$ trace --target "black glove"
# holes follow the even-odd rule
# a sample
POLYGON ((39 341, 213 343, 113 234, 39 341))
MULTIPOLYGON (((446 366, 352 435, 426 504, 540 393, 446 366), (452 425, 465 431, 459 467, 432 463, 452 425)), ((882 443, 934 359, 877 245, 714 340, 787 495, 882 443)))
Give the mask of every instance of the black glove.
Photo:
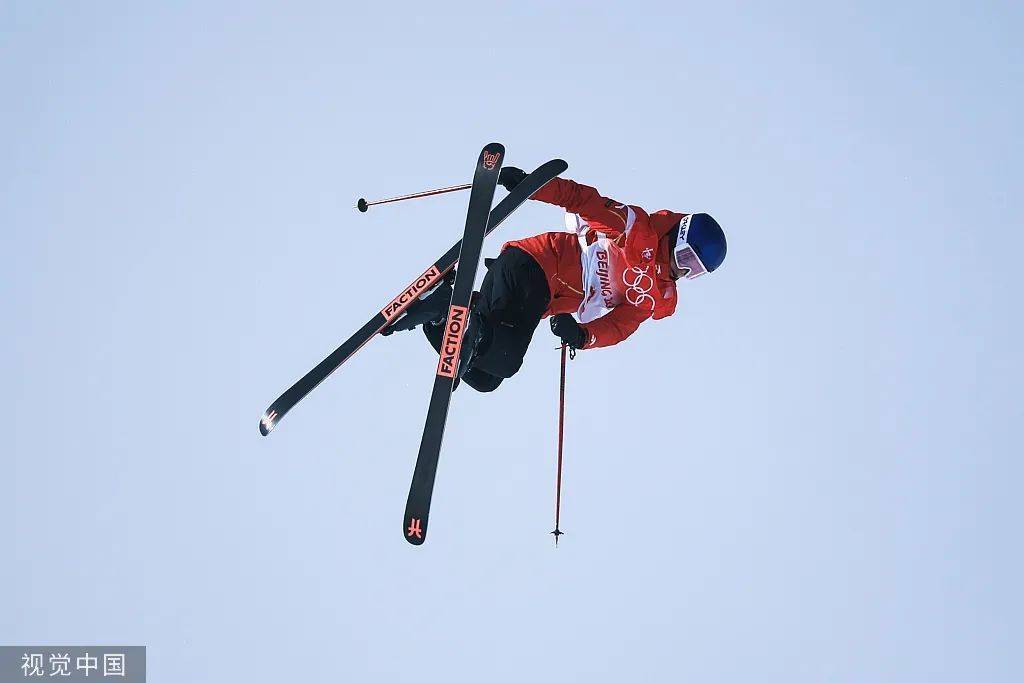
POLYGON ((583 327, 578 324, 571 314, 565 313, 561 313, 550 318, 550 325, 553 333, 562 340, 563 343, 574 349, 581 349, 585 344, 587 340, 587 334, 583 327))
POLYGON ((527 175, 525 171, 512 166, 506 166, 501 169, 499 176, 498 183, 503 186, 506 190, 511 192, 527 175))

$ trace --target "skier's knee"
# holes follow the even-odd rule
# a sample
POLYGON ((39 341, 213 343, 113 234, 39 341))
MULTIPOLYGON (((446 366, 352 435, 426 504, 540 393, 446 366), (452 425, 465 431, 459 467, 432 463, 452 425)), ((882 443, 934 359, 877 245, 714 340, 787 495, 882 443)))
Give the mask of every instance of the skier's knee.
POLYGON ((487 353, 476 361, 476 365, 485 371, 490 374, 504 379, 513 377, 521 368, 523 363, 523 356, 508 349, 492 349, 487 353))
POLYGON ((462 381, 475 390, 482 393, 488 393, 496 390, 503 380, 503 378, 492 375, 474 368, 470 368, 463 377, 462 381))
POLYGON ((523 362, 523 358, 520 356, 514 356, 505 358, 503 363, 499 364, 497 375, 503 378, 510 378, 516 374, 521 369, 523 362))

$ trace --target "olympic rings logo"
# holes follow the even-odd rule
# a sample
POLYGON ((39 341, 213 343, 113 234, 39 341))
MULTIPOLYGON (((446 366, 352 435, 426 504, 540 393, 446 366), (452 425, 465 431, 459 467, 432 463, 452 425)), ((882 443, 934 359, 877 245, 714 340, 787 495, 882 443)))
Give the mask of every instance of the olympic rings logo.
POLYGON ((655 307, 655 299, 650 293, 653 289, 655 284, 654 279, 648 274, 649 266, 642 268, 635 266, 627 270, 623 271, 622 277, 623 283, 628 287, 625 296, 628 303, 638 307, 643 303, 649 301, 652 312, 655 307), (633 275, 632 282, 626 276, 633 275))

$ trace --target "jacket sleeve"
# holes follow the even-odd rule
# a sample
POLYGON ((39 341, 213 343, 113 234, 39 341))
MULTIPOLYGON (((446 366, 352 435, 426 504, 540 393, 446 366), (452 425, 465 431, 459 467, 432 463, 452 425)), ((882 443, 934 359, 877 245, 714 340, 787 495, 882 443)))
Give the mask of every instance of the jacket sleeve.
POLYGON ((570 213, 577 214, 589 222, 595 222, 619 231, 625 232, 628 211, 625 205, 615 200, 604 197, 593 187, 562 178, 555 178, 534 194, 533 199, 560 206, 570 213))
POLYGON ((644 321, 651 317, 652 311, 643 309, 629 304, 624 304, 614 308, 605 315, 582 326, 588 337, 583 349, 599 348, 615 345, 632 335, 644 321))

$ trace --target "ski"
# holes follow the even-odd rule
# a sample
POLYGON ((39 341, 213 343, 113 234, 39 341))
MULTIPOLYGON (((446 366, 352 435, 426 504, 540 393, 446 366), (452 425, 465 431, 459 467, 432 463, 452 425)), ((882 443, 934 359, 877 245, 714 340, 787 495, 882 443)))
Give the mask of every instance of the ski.
MULTIPOLYGON (((411 303, 439 283, 458 261, 462 241, 455 244, 342 344, 287 390, 270 405, 260 420, 260 433, 267 436, 292 408, 388 325, 402 315, 411 303)), ((568 168, 567 162, 557 159, 546 162, 531 173, 490 212, 486 230, 490 233, 537 191, 568 168)))
POLYGON ((487 234, 490 209, 505 149, 499 144, 491 143, 482 150, 474 176, 466 222, 459 255, 459 264, 445 326, 444 335, 424 428, 406 506, 403 529, 406 540, 411 544, 420 545, 425 541, 432 492, 454 383, 457 375, 463 336, 469 324, 470 306, 484 239, 487 234))

